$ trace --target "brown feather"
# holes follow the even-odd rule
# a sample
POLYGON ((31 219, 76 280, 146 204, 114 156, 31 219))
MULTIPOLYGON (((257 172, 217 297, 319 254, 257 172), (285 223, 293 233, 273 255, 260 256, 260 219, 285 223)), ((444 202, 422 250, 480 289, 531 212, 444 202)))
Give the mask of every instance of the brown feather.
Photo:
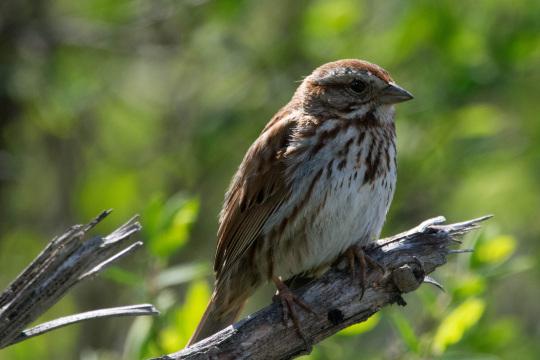
POLYGON ((218 232, 218 243, 214 268, 218 282, 230 269, 253 243, 260 234, 262 228, 267 220, 282 203, 287 196, 287 189, 284 175, 285 165, 280 155, 286 150, 293 129, 294 123, 290 118, 281 116, 281 111, 271 121, 248 151, 234 178, 225 198, 225 203, 220 216, 220 226, 218 232))

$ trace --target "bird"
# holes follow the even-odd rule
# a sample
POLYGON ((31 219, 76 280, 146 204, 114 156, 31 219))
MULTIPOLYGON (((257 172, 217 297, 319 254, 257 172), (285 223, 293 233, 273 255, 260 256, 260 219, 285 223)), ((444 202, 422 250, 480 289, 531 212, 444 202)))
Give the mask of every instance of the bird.
POLYGON ((220 214, 214 269, 216 279, 212 295, 202 318, 189 342, 189 346, 223 329, 235 321, 247 300, 259 286, 267 282, 274 282, 285 313, 289 313, 299 330, 299 326, 294 304, 312 312, 309 306, 295 296, 286 284, 288 280, 301 275, 318 277, 343 255, 365 264, 362 248, 380 235, 396 186, 396 153, 395 104, 412 99, 412 94, 395 83, 387 71, 375 64, 359 59, 343 59, 321 65, 301 81, 290 101, 273 116, 247 151, 228 188, 220 214))

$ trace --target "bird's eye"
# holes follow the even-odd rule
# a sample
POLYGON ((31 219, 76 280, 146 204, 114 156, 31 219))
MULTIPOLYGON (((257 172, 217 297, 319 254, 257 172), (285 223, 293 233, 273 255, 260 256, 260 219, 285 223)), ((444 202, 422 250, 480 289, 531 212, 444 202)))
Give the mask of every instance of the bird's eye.
POLYGON ((358 80, 353 80, 349 85, 352 91, 353 91, 356 93, 361 93, 365 90, 367 86, 365 82, 358 80))

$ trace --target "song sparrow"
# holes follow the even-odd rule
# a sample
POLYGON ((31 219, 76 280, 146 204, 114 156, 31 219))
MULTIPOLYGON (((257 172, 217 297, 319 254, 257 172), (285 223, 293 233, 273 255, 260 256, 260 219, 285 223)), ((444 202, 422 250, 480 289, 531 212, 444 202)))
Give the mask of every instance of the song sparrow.
POLYGON ((271 279, 287 301, 296 301, 282 281, 299 274, 318 275, 347 250, 355 246, 361 246, 378 237, 394 192, 396 180, 396 155, 394 113, 393 104, 412 99, 412 95, 394 83, 389 74, 377 65, 359 60, 342 60, 322 65, 303 81, 288 104, 273 117, 247 152, 226 194, 219 221, 218 240, 214 269, 216 276, 215 289, 202 320, 191 339, 190 344, 209 336, 234 322, 246 300, 260 284, 271 279))

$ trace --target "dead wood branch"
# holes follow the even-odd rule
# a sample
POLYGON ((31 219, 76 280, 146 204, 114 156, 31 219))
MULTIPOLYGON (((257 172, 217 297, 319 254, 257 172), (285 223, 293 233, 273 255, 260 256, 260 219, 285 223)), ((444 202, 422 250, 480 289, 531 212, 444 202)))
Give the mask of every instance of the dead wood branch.
POLYGON ((114 316, 127 316, 154 315, 159 312, 151 305, 145 304, 98 310, 74 315, 54 320, 27 330, 23 330, 52 306, 75 285, 81 281, 103 270, 110 264, 120 259, 142 245, 140 241, 129 243, 130 236, 140 231, 141 227, 136 216, 106 237, 96 237, 85 239, 87 232, 95 226, 111 212, 105 211, 87 225, 77 225, 72 227, 59 237, 54 238, 36 258, 8 287, 0 296, 0 348, 5 347, 63 326, 90 319, 114 316))
MULTIPOLYGON (((401 294, 415 290, 424 282, 433 281, 427 275, 446 262, 448 254, 460 251, 452 250, 452 246, 460 243, 458 239, 466 233, 479 227, 479 223, 489 218, 488 216, 456 224, 442 225, 445 219, 441 217, 428 220, 411 230, 387 239, 379 240, 365 252, 368 255, 386 268, 386 273, 382 277, 375 269, 368 274, 367 285, 363 298, 359 301, 361 289, 358 285, 352 283, 350 273, 342 264, 334 267, 320 278, 298 289, 296 293, 315 311, 315 315, 299 310, 300 321, 304 334, 314 344, 353 324, 364 321, 385 306, 391 304, 406 305, 401 294)), ((279 305, 274 303, 212 336, 176 353, 160 357, 161 360, 240 359, 290 359, 311 351, 290 323, 286 327, 282 321, 282 313, 279 305)))

